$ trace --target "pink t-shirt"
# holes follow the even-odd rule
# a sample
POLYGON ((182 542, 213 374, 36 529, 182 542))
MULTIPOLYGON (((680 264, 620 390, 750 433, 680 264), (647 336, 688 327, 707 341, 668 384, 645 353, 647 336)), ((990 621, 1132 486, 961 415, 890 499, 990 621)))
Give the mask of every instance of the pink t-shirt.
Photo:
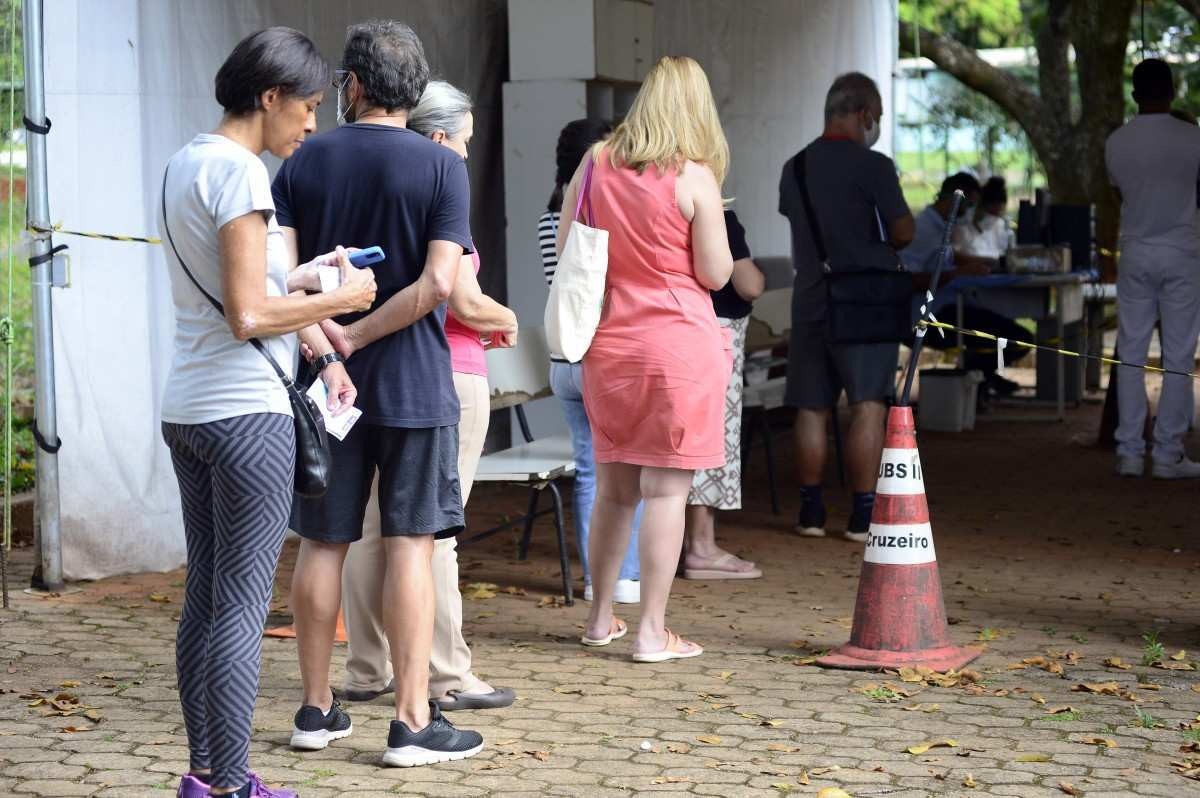
MULTIPOLYGON (((450 351, 453 372, 487 377, 485 350, 478 332, 471 329, 457 320, 448 309, 444 328, 450 351)), ((477 252, 471 253, 476 275, 480 269, 480 260, 477 252)))

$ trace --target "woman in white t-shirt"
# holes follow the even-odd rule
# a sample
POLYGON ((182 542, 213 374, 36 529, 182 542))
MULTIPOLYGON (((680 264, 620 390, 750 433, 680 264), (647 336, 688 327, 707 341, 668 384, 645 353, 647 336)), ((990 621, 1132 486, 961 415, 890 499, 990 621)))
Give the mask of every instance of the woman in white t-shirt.
MULTIPOLYGON (((258 338, 285 373, 294 371, 298 331, 316 353, 332 351, 316 324, 329 317, 370 308, 376 291, 373 272, 351 268, 344 249, 292 269, 295 258, 275 219, 270 182, 261 152, 287 159, 315 127, 315 111, 331 78, 329 68, 312 42, 297 30, 278 27, 256 32, 239 43, 216 75, 216 98, 225 112, 216 130, 195 137, 169 160, 164 177, 160 229, 165 240, 176 321, 174 356, 162 399, 162 427, 180 486, 188 563, 185 600, 176 637, 178 685, 190 750, 190 772, 182 777, 177 794, 186 798, 215 795, 291 797, 295 792, 269 789, 248 768, 249 741, 260 666, 261 636, 292 501, 296 443, 291 408, 283 383, 267 359, 247 341, 258 338), (321 290, 316 266, 326 263, 340 266, 342 286, 327 293, 291 293, 321 290)), ((356 392, 337 356, 322 360, 332 411, 352 407, 356 392)))
POLYGON ((998 259, 1006 254, 1009 244, 1009 229, 1006 217, 1007 199, 1006 183, 1003 177, 993 176, 986 181, 982 188, 978 207, 954 229, 953 237, 954 251, 980 257, 998 259))

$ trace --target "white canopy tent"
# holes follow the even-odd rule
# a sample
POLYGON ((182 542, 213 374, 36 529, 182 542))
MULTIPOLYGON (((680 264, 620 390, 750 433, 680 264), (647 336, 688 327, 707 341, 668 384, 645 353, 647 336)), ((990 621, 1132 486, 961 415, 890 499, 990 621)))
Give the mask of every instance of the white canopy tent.
MULTIPOLYGON (((505 228, 498 89, 507 76, 507 37, 504 0, 104 0, 45 0, 45 107, 55 126, 47 139, 51 220, 71 230, 157 236, 155 219, 163 163, 193 134, 213 128, 220 114, 212 95, 212 77, 232 46, 248 32, 271 25, 288 25, 308 32, 331 61, 337 61, 347 23, 381 15, 404 19, 420 34, 436 71, 477 98, 476 135, 471 157, 475 234, 484 258, 483 285, 501 295, 505 279, 514 306, 525 319, 540 319, 544 296, 529 219, 507 220, 513 234, 529 238, 529 261, 505 267, 505 228)), ((157 413, 172 346, 173 322, 163 255, 157 246, 62 237, 54 241, 71 245, 72 285, 53 292, 60 474, 62 564, 66 579, 89 579, 120 573, 175 568, 185 560, 178 495, 167 451, 161 442, 157 413)), ((654 0, 655 53, 691 54, 707 67, 733 148, 733 168, 726 192, 735 196, 756 253, 787 253, 786 227, 775 211, 779 169, 783 161, 819 131, 823 94, 834 75, 855 68, 873 75, 885 90, 885 113, 890 114, 890 76, 895 54, 894 8, 883 0, 654 0)), ((529 218, 536 220, 550 187, 529 198, 529 218)), ((333 126, 332 98, 321 111, 321 128, 333 126)), ((545 153, 547 173, 553 170, 552 151, 545 153)))

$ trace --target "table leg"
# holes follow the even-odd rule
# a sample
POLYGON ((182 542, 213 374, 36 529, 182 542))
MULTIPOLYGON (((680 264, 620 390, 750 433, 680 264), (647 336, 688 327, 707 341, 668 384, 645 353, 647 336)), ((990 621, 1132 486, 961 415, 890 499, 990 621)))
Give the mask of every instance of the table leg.
MULTIPOLYGON (((1059 421, 1065 420, 1065 370, 1064 355, 1056 354, 1056 401, 1057 417, 1059 421)), ((1065 324, 1061 299, 1057 288, 1051 288, 1056 324, 1056 331, 1058 343, 1056 348, 1065 349, 1065 324)))
MULTIPOLYGON (((964 309, 965 304, 962 292, 958 292, 956 296, 956 326, 961 330, 965 327, 964 318, 965 318, 964 309)), ((958 351, 957 358, 957 367, 961 369, 965 369, 965 358, 964 337, 961 332, 956 331, 956 346, 958 351)))

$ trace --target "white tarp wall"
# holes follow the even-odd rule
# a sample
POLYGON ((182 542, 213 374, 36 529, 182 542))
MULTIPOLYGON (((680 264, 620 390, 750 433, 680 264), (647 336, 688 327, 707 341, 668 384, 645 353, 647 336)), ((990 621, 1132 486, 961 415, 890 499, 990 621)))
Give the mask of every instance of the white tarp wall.
MULTIPOLYGON (((347 24, 378 16, 406 20, 421 35, 434 71, 476 97, 476 142, 470 162, 476 203, 475 235, 486 262, 480 279, 488 286, 488 257, 503 272, 502 222, 493 209, 502 205, 497 104, 506 51, 503 2, 495 0, 45 0, 47 114, 54 121, 48 144, 51 218, 69 229, 156 236, 156 213, 162 168, 169 156, 196 133, 211 130, 221 117, 211 89, 216 70, 240 37, 269 25, 289 25, 309 33, 331 63, 339 59, 347 24)), ((177 488, 157 420, 161 391, 169 365, 174 324, 163 257, 157 246, 60 237, 56 242, 70 244, 72 286, 54 293, 54 308, 61 489, 64 571, 68 579, 96 578, 117 573, 176 568, 185 561, 177 488)), ((332 127, 335 103, 330 91, 320 115, 320 129, 332 127)))

